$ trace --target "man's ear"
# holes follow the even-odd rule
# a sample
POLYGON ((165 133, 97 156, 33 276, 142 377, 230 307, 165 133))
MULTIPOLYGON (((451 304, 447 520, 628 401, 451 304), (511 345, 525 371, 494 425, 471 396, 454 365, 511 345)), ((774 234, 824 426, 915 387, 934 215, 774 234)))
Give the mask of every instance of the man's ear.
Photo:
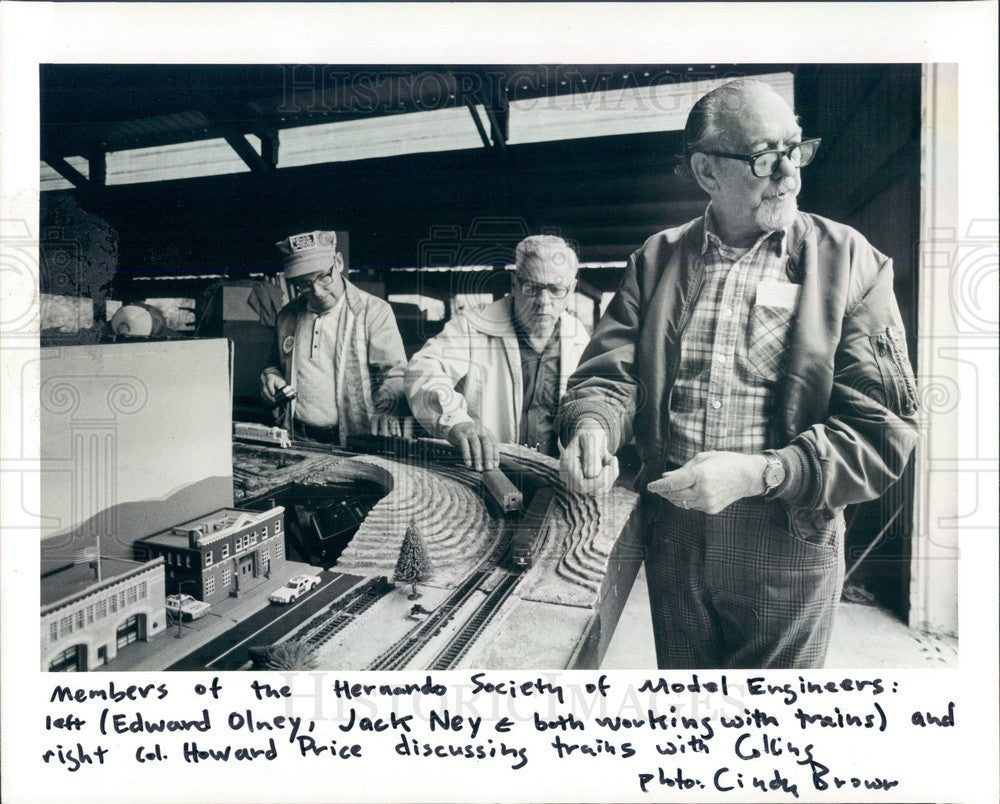
POLYGON ((717 165, 714 159, 708 155, 700 152, 695 152, 691 157, 691 168, 694 178, 702 189, 711 194, 718 189, 718 184, 717 165))
POLYGON ((344 260, 342 255, 339 251, 335 251, 335 262, 334 266, 337 273, 342 273, 344 268, 344 260))

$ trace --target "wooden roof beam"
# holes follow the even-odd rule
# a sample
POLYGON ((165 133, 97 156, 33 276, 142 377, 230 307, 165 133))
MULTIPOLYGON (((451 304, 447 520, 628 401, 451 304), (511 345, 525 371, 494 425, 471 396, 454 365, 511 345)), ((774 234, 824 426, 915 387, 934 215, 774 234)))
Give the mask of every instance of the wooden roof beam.
POLYGON ((92 185, 89 179, 67 162, 65 158, 52 153, 43 153, 41 158, 61 176, 72 184, 77 188, 83 190, 92 190, 92 185))

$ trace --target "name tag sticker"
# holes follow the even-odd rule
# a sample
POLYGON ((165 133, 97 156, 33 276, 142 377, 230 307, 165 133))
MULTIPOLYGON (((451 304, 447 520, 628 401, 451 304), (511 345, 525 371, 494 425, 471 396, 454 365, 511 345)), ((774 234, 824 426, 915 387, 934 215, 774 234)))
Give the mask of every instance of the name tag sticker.
POLYGON ((757 285, 756 298, 756 305, 775 307, 792 310, 796 309, 800 285, 786 282, 762 281, 757 285))

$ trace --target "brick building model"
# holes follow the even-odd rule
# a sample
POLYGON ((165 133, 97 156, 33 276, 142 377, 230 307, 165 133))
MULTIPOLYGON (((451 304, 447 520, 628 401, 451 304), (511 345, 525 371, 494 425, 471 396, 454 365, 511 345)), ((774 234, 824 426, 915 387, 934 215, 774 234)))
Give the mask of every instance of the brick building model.
POLYGON ((119 650, 136 641, 146 641, 166 629, 164 564, 160 558, 142 564, 118 559, 99 558, 101 580, 94 580, 92 571, 83 565, 61 572, 57 583, 43 584, 43 593, 75 584, 83 588, 43 604, 41 611, 41 668, 50 671, 85 671, 97 669, 116 657, 119 650))
POLYGON ((239 596, 263 583, 285 560, 283 521, 284 507, 278 506, 264 512, 243 511, 235 509, 222 509, 136 541, 134 545, 137 560, 146 560, 162 557, 165 565, 167 594, 182 592, 211 604, 231 596, 239 596))

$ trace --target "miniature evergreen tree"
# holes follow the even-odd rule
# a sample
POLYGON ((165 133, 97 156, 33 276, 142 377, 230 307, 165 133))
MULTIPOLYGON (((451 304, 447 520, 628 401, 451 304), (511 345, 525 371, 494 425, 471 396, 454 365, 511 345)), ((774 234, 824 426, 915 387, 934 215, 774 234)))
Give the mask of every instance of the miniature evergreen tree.
POLYGON ((431 563, 421 535, 415 524, 411 521, 404 536, 394 574, 393 581, 412 584, 412 590, 408 600, 415 600, 421 596, 417 589, 417 582, 429 580, 432 570, 431 563))
POLYGON ((253 670, 285 670, 300 671, 317 669, 317 657, 315 647, 304 642, 292 640, 269 646, 257 646, 248 648, 253 670))

